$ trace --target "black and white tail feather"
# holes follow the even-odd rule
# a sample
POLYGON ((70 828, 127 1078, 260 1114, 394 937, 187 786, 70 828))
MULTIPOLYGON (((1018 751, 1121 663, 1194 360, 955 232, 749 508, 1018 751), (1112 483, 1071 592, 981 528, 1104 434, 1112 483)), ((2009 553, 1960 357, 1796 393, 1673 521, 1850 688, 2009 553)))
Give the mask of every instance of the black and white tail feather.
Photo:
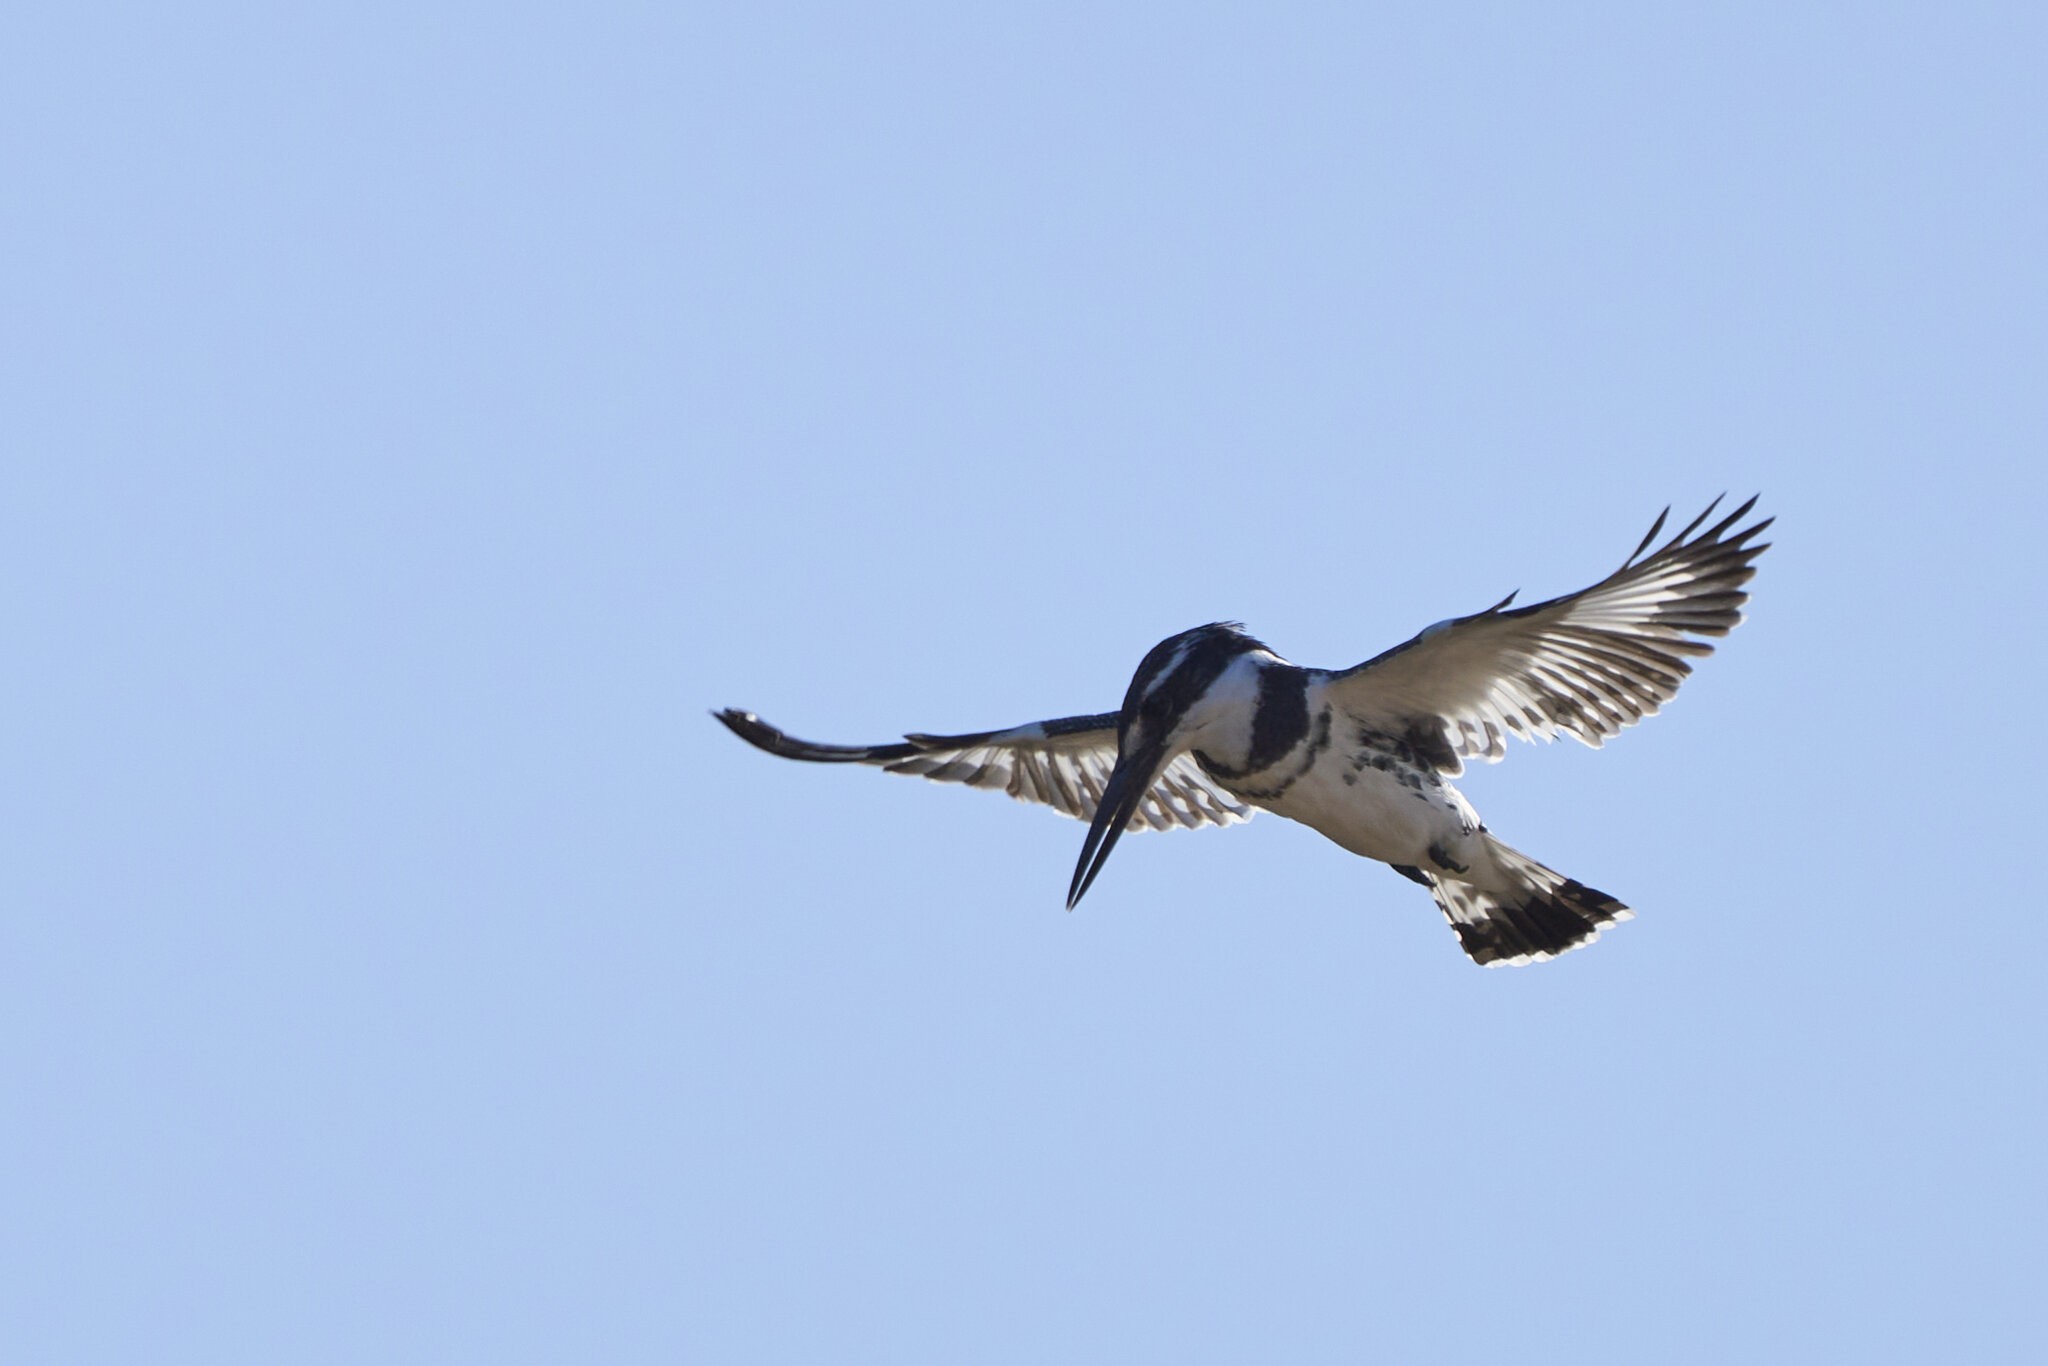
POLYGON ((1080 900, 1124 831, 1234 825, 1262 808, 1307 823, 1347 849, 1384 862, 1429 888, 1466 952, 1482 965, 1538 962, 1594 940, 1602 929, 1634 916, 1620 901, 1538 863, 1494 837, 1450 783, 1468 760, 1499 761, 1508 735, 1548 741, 1564 734, 1594 747, 1669 703, 1696 660, 1738 624, 1768 518, 1737 529, 1756 499, 1707 526, 1720 499, 1654 552, 1668 508, 1618 570, 1583 591, 1515 609, 1513 594, 1484 611, 1437 624, 1363 664, 1339 672, 1293 666, 1231 622, 1196 628, 1159 643, 1140 664, 1121 709, 963 735, 909 734, 900 742, 868 746, 823 745, 799 740, 736 708, 713 713, 740 737, 771 754, 814 762, 851 763, 1005 792, 1091 823, 1067 902, 1080 900))
POLYGON ((1634 918, 1633 910, 1605 893, 1562 875, 1487 835, 1486 842, 1496 874, 1487 888, 1461 878, 1402 867, 1400 871, 1427 886, 1469 956, 1483 966, 1516 966, 1543 961, 1593 941, 1607 927, 1634 918))

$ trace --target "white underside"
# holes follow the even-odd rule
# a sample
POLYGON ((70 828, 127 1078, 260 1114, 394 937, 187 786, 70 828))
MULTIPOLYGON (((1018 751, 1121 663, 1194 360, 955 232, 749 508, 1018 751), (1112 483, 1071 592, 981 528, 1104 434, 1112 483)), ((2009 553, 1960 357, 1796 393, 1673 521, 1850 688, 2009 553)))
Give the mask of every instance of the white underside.
POLYGON ((1430 872, 1442 871, 1429 852, 1433 844, 1453 862, 1472 868, 1475 874, 1490 863, 1476 813, 1458 790, 1442 782, 1426 782, 1419 793, 1391 774, 1369 767, 1353 774, 1343 756, 1331 753, 1274 799, 1246 798, 1276 814, 1306 824, 1354 854, 1392 864, 1414 866, 1430 872))

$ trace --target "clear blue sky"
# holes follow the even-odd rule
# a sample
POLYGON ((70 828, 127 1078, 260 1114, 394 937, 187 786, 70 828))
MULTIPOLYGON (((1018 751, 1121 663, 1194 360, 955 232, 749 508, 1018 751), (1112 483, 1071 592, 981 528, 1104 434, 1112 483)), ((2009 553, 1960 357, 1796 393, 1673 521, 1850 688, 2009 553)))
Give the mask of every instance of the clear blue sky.
POLYGON ((1134 1362, 2040 1360, 2044 1254, 2039 724, 2048 422, 2048 25, 2037 6, 764 5, 42 7, 12 20, 0 93, 0 618, 7 640, 0 774, 0 1342, 21 1362, 1134 1362), (1725 488, 1780 516, 1749 619, 1665 714, 1602 750, 1520 747, 1466 790, 1510 841, 1641 910, 1590 950, 1526 971, 1475 970, 1420 890, 1286 822, 1125 840, 1080 912, 1060 909, 1083 827, 993 796, 765 758, 705 715, 732 704, 827 741, 966 729, 1113 706, 1146 648, 1184 626, 1236 617, 1298 662, 1345 665, 1503 593, 1573 590, 1615 566, 1664 503, 1688 512, 1725 488))

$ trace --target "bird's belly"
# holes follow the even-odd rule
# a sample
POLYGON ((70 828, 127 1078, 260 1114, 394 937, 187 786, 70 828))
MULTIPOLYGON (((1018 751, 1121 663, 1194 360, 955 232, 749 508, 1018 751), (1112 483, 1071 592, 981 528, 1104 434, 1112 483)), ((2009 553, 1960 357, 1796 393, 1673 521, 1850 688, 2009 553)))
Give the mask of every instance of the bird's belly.
POLYGON ((1389 863, 1435 869, 1441 865, 1431 851, 1442 854, 1460 847, 1480 826, 1476 814, 1460 794, 1434 774, 1403 767, 1388 771, 1371 767, 1356 769, 1342 762, 1320 763, 1270 800, 1253 799, 1270 811, 1310 826, 1352 853, 1389 863))

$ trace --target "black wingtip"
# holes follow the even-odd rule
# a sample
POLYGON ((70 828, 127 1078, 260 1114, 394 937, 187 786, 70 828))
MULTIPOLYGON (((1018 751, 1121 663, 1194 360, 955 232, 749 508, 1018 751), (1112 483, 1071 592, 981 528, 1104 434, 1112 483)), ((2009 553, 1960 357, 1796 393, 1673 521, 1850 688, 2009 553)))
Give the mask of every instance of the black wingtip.
MULTIPOLYGON (((1728 496, 1725 492, 1712 499, 1705 509, 1652 555, 1653 559, 1696 545, 1720 544, 1735 525, 1754 508, 1761 495, 1754 494, 1708 529, 1701 530, 1728 496)), ((1624 561, 1623 570, 1633 568, 1650 548, 1668 520, 1670 509, 1668 505, 1657 518, 1634 552, 1624 561)), ((1773 519, 1765 519, 1727 539, 1724 543, 1737 546, 1770 525, 1773 519)))
POLYGON ((736 735, 759 748, 774 752, 781 733, 765 723, 755 713, 737 708, 713 709, 710 714, 736 735))
POLYGON ((1670 514, 1669 504, 1660 512, 1650 528, 1634 551, 1626 558, 1622 567, 1626 569, 1635 563, 1651 545, 1664 526, 1670 514))
POLYGON ((739 737, 757 748, 780 757, 820 763, 891 763, 915 753, 916 747, 906 743, 865 746, 830 745, 802 740, 766 723, 754 713, 736 708, 726 708, 712 712, 713 716, 739 737))

